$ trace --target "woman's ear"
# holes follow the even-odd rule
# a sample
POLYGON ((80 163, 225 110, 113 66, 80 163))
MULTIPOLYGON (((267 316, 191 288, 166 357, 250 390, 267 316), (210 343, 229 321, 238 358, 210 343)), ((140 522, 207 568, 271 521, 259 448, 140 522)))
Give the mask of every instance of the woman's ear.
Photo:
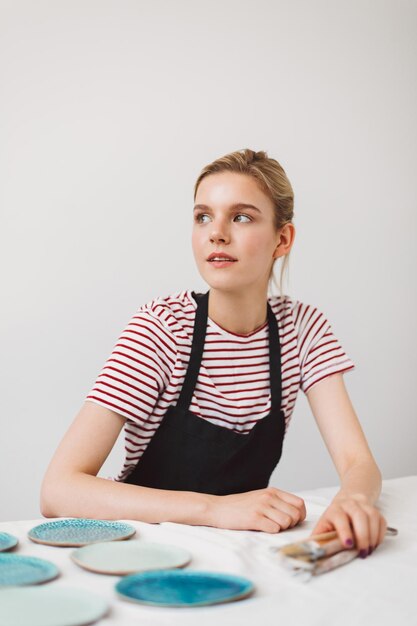
POLYGON ((277 245, 274 251, 273 258, 277 258, 285 255, 289 253, 293 244, 295 237, 295 226, 291 223, 286 223, 279 231, 279 240, 277 245))

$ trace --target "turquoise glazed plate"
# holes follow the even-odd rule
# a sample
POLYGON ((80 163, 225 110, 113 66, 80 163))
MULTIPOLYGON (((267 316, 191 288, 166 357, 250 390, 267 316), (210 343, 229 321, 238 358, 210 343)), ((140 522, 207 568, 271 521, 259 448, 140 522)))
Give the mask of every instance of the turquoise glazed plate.
POLYGON ((121 576, 141 571, 166 569, 183 567, 191 561, 191 554, 184 549, 173 545, 134 540, 125 542, 114 542, 96 543, 79 548, 71 553, 72 560, 85 569, 97 573, 117 575, 121 576))
POLYGON ((214 572, 171 570, 137 573, 122 578, 115 586, 116 592, 125 599, 147 605, 162 606, 193 607, 228 602, 238 600, 248 596, 255 590, 252 582, 242 577, 214 572))
POLYGON ((100 596, 82 589, 55 587, 51 584, 44 587, 13 588, 0 590, 0 626, 80 626, 93 623, 103 617, 109 610, 107 602, 100 596))
POLYGON ((51 562, 37 557, 33 557, 16 554, 0 554, 0 586, 10 586, 29 585, 43 583, 51 580, 55 578, 59 575, 59 571, 56 565, 51 562))
POLYGON ((0 552, 6 551, 11 549, 15 547, 18 543, 18 538, 5 532, 0 532, 0 552))
POLYGON ((28 536, 31 540, 37 543, 48 545, 68 547, 76 547, 98 542, 123 540, 128 538, 136 533, 136 529, 132 526, 122 522, 91 519, 75 518, 70 518, 44 523, 33 528, 29 531, 28 536))

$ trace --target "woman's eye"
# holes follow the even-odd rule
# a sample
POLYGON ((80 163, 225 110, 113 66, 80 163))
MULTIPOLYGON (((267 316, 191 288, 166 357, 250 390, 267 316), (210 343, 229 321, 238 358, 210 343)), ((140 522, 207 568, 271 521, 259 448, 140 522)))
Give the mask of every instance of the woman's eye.
POLYGON ((202 219, 203 218, 209 216, 206 214, 200 214, 202 213, 195 215, 195 221, 199 223, 204 223, 202 219))
MULTIPOLYGON (((198 223, 206 223, 209 218, 210 220, 210 216, 208 214, 204 214, 200 213, 195 215, 195 221, 198 223), (208 219, 203 219, 206 218, 208 219)), ((239 218, 244 218, 243 220, 239 220, 239 222, 243 222, 243 223, 252 221, 252 220, 248 215, 242 214, 237 214, 234 218, 234 219, 239 218)))

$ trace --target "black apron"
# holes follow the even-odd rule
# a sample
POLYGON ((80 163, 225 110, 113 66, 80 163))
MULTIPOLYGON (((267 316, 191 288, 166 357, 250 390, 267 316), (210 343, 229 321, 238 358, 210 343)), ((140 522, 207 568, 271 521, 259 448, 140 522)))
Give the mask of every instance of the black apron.
POLYGON ((197 304, 190 360, 177 404, 169 407, 156 431, 135 468, 124 482, 153 488, 197 492, 220 495, 246 492, 267 487, 272 473, 281 457, 285 428, 285 417, 281 407, 281 362, 278 326, 271 305, 267 302, 269 337, 269 358, 271 401, 271 411, 267 416, 259 420, 248 434, 239 434, 225 427, 216 425, 196 415, 189 410, 201 363, 207 326, 209 292, 202 294, 192 292, 197 304))

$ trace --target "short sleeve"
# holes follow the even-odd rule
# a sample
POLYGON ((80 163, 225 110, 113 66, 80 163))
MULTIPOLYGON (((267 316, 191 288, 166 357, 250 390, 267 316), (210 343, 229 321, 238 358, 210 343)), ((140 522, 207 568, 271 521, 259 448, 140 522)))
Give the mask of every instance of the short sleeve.
POLYGON ((141 425, 148 421, 152 414, 159 397, 167 386, 176 361, 176 348, 174 339, 160 319, 147 311, 139 310, 131 319, 120 335, 112 351, 85 400, 96 402, 120 414, 129 420, 141 425))
POLYGON ((313 307, 307 307, 303 316, 303 324, 300 325, 299 340, 301 363, 301 389, 306 393, 315 385, 332 374, 354 370, 355 364, 346 353, 341 344, 333 332, 332 327, 325 315, 313 307))

